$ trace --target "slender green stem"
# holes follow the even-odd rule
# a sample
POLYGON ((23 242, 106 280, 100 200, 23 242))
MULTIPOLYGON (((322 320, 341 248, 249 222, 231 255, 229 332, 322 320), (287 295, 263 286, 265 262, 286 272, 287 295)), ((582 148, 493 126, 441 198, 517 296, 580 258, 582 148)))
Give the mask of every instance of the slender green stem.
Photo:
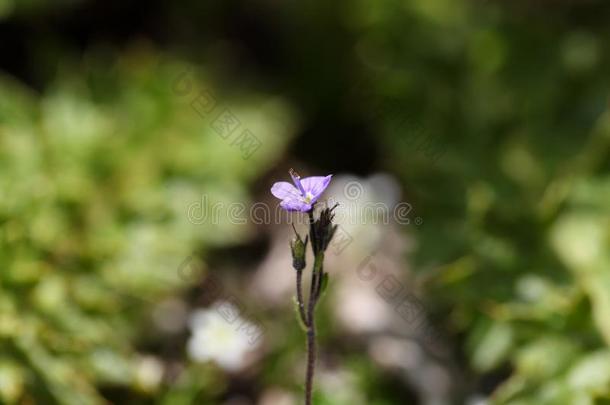
POLYGON ((316 356, 315 331, 315 306, 319 298, 322 268, 324 257, 324 253, 318 253, 315 258, 314 262, 307 313, 307 365, 305 391, 305 405, 311 405, 312 397, 315 368, 316 356))
POLYGON ((312 403, 313 384, 315 367, 316 356, 315 337, 315 324, 312 311, 310 315, 310 324, 307 329, 307 370, 306 374, 305 397, 305 405, 311 405, 312 403))
POLYGON ((300 317, 303 324, 307 326, 308 322, 306 313, 305 312, 305 307, 302 288, 302 271, 297 271, 296 279, 297 299, 298 308, 300 317))
POLYGON ((312 282, 314 286, 312 293, 312 296, 315 300, 314 305, 316 304, 319 298, 321 291, 322 281, 324 272, 323 268, 324 256, 324 252, 319 252, 316 258, 315 258, 313 271, 315 275, 315 281, 312 276, 312 282))
POLYGON ((309 325, 312 321, 311 317, 314 311, 316 299, 316 292, 318 280, 318 274, 316 270, 317 256, 314 263, 314 269, 313 267, 311 278, 309 298, 307 316, 308 314, 308 319, 309 325))
MULTIPOLYGON (((316 345, 315 308, 321 294, 324 272, 323 266, 324 258, 324 252, 327 241, 319 239, 324 235, 318 235, 318 231, 328 233, 327 229, 320 230, 316 225, 312 208, 309 212, 310 227, 309 238, 314 256, 314 262, 312 271, 309 298, 305 315, 305 321, 307 336, 306 342, 307 352, 307 365, 305 385, 305 405, 312 405, 312 400, 316 358, 316 345)), ((304 303, 301 289, 301 280, 300 275, 297 275, 297 288, 299 289, 297 293, 299 304, 304 303)), ((332 225, 329 222, 328 226, 332 225)))

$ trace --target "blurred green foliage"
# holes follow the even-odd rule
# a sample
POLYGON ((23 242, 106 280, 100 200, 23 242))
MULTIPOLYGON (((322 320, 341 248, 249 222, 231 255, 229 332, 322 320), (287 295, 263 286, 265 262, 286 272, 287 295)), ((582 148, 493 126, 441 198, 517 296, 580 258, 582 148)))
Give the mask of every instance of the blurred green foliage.
POLYGON ((247 184, 270 165, 287 140, 287 113, 280 103, 262 95, 242 94, 234 103, 215 94, 258 138, 262 145, 249 159, 212 129, 211 120, 198 114, 190 103, 203 90, 214 92, 213 85, 198 68, 169 60, 145 46, 136 46, 110 60, 93 51, 88 56, 88 63, 62 67, 56 79, 42 95, 34 93, 7 76, 0 77, 0 269, 0 401, 4 403, 29 403, 95 404, 103 402, 97 387, 128 386, 138 391, 137 368, 142 356, 133 346, 153 303, 196 280, 182 279, 176 269, 195 250, 205 257, 206 248, 236 242, 244 238, 242 229, 223 215, 216 221, 197 221, 186 214, 191 203, 212 204, 216 201, 248 201, 247 184), (189 78, 182 75, 188 68, 189 78))
POLYGON ((366 85, 361 109, 379 124, 388 169, 400 174, 415 211, 424 218, 424 226, 414 232, 418 241, 417 260, 422 268, 434 268, 422 275, 427 280, 433 309, 446 320, 451 336, 464 336, 462 343, 474 370, 480 374, 508 369, 511 377, 493 392, 494 404, 585 404, 610 399, 610 218, 610 113, 608 109, 609 28, 602 16, 610 15, 609 7, 598 5, 596 17, 588 21, 570 14, 570 7, 520 11, 518 5, 441 0, 408 2, 362 2, 351 15, 361 33, 356 49, 361 58, 366 85))

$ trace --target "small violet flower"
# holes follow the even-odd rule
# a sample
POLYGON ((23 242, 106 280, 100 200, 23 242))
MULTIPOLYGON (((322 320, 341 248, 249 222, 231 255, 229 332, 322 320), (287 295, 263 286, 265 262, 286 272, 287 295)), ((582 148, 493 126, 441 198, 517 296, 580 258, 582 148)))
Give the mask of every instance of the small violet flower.
POLYGON ((293 180, 294 186, 287 182, 276 182, 271 189, 271 193, 277 198, 282 200, 280 206, 288 211, 294 211, 307 212, 311 210, 313 205, 319 198, 328 186, 333 175, 323 176, 313 176, 302 179, 294 170, 290 169, 290 174, 293 180))
POLYGON ((335 206, 331 208, 326 207, 320 211, 316 220, 313 210, 314 205, 329 185, 333 175, 309 177, 302 180, 293 169, 289 171, 295 186, 287 182, 278 182, 273 185, 271 192, 274 196, 282 200, 280 206, 288 211, 297 211, 309 213, 309 234, 303 239, 292 225, 296 236, 290 243, 293 262, 293 267, 296 272, 296 299, 299 320, 302 327, 306 329, 307 345, 307 366, 305 384, 305 405, 312 405, 312 398, 316 358, 315 341, 315 308, 328 283, 329 276, 324 270, 324 261, 325 253, 338 227, 333 224, 335 206), (305 260, 307 247, 309 240, 314 258, 314 262, 311 274, 309 301, 306 303, 304 299, 302 282, 303 274, 306 264, 305 260))

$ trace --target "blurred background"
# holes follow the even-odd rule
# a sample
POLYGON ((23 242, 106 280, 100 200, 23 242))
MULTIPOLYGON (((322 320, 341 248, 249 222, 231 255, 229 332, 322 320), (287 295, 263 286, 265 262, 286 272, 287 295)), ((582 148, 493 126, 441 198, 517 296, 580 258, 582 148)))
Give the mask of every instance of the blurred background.
POLYGON ((282 213, 268 190, 275 181, 287 180, 290 166, 305 176, 335 174, 325 197, 341 203, 336 215, 340 230, 327 256, 330 285, 318 311, 319 352, 315 404, 610 404, 610 116, 608 112, 610 4, 603 1, 356 0, 351 2, 189 1, 0 0, 0 404, 169 404, 288 405, 302 403, 306 343, 293 311, 294 279, 288 244, 294 224, 303 219, 282 213))

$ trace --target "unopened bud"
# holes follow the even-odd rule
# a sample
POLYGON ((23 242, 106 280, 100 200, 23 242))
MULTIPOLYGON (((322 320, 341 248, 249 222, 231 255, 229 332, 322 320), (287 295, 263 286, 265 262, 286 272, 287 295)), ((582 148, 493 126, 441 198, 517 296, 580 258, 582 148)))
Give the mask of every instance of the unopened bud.
POLYGON ((313 224, 314 233, 317 237, 312 241, 314 248, 314 253, 326 251, 337 229, 338 225, 333 225, 333 221, 335 216, 333 212, 339 204, 335 204, 332 208, 326 208, 321 211, 320 216, 313 224))
POLYGON ((290 245, 293 259, 293 268, 298 271, 302 271, 306 266, 306 258, 305 260, 306 253, 306 249, 308 241, 308 237, 307 236, 304 242, 297 233, 297 237, 291 241, 290 245))

